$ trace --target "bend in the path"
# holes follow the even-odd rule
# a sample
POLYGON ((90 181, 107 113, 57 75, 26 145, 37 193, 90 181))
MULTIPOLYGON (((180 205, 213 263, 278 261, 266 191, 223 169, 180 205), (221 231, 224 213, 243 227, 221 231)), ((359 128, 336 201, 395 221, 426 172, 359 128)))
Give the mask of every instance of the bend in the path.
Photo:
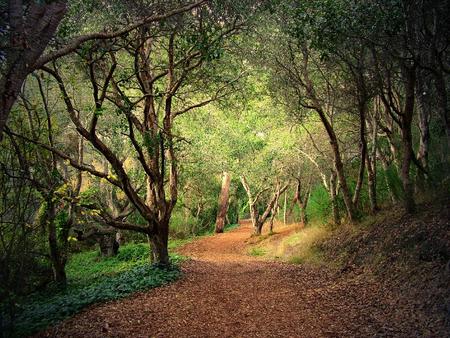
POLYGON ((242 221, 239 227, 227 232, 199 238, 177 250, 178 253, 188 256, 195 260, 220 263, 231 262, 243 262, 254 261, 255 259, 247 254, 246 249, 246 241, 250 238, 252 231, 252 227, 250 221, 242 221))

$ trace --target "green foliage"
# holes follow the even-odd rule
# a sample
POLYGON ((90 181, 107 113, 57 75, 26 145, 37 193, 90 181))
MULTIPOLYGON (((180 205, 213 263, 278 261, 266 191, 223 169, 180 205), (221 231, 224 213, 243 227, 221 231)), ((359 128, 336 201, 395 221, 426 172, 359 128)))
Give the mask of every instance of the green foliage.
POLYGON ((185 239, 201 232, 203 228, 196 217, 189 215, 183 214, 182 210, 178 210, 174 212, 171 218, 170 229, 170 234, 171 238, 178 239, 185 239))
POLYGON ((331 213, 331 204, 329 195, 325 188, 321 185, 317 185, 312 189, 308 204, 306 210, 306 212, 310 220, 314 220, 319 221, 326 222, 329 217, 331 213))
POLYGON ((97 187, 90 187, 82 192, 80 195, 80 205, 85 206, 90 206, 95 204, 95 200, 96 196, 99 192, 99 188, 97 187))
MULTIPOLYGON (((50 289, 43 293, 37 293, 17 301, 17 317, 14 323, 15 329, 14 334, 20 336, 27 335, 74 314, 90 304, 121 298, 134 292, 159 286, 176 280, 181 274, 176 264, 164 269, 150 265, 148 261, 148 245, 141 243, 126 245, 120 248, 119 253, 116 257, 102 258, 97 251, 85 252, 72 256, 68 263, 66 270, 69 282, 68 288, 63 291, 56 289, 50 289)), ((181 258, 177 256, 171 256, 172 260, 175 264, 181 258)), ((172 247, 180 244, 176 243, 172 247)))
POLYGON ((160 144, 161 137, 161 133, 156 134, 158 135, 152 136, 150 132, 146 132, 143 137, 144 145, 150 157, 154 156, 160 144))
POLYGON ((116 257, 115 258, 119 261, 131 262, 138 261, 143 260, 141 261, 148 259, 149 253, 149 248, 148 244, 140 243, 138 244, 130 244, 125 246, 121 248, 120 249, 116 257))
POLYGON ((58 232, 59 232, 66 226, 68 219, 69 215, 67 211, 63 209, 64 210, 60 210, 56 215, 55 220, 55 225, 58 232))
POLYGON ((258 257, 259 256, 264 256, 266 253, 266 249, 258 247, 254 247, 249 250, 249 255, 258 257))
POLYGON ((385 175, 387 181, 389 186, 392 191, 392 192, 396 198, 402 198, 403 196, 403 192, 402 183, 400 178, 396 169, 392 164, 391 166, 389 166, 387 171, 382 173, 380 172, 381 175, 385 175))

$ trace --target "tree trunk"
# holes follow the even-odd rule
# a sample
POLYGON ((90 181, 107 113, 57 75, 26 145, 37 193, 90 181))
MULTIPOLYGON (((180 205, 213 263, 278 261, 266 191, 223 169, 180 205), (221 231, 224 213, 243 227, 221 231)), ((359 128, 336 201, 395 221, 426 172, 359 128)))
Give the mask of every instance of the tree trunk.
POLYGON ((102 234, 99 239, 99 244, 101 255, 105 257, 112 257, 116 255, 118 251, 118 244, 116 240, 116 235, 113 231, 109 234, 102 234))
POLYGON ((286 224, 287 222, 287 190, 284 195, 284 201, 283 218, 283 223, 286 224))
POLYGON ((304 208, 301 207, 300 210, 300 221, 302 225, 303 228, 305 226, 307 221, 306 218, 306 213, 304 212, 304 208))
POLYGON ((46 221, 48 224, 48 240, 50 252, 50 260, 51 260, 54 279, 58 286, 65 288, 67 285, 67 280, 65 270, 65 261, 62 257, 58 246, 57 237, 57 231, 55 223, 56 212, 56 208, 52 199, 53 195, 49 195, 51 196, 47 200, 47 206, 46 221))
POLYGON ((3 131, 7 121, 10 111, 20 92, 26 78, 34 69, 35 63, 41 55, 54 35, 59 24, 65 14, 67 9, 67 5, 65 1, 55 1, 51 3, 32 2, 25 13, 22 5, 22 1, 9 0, 9 24, 11 28, 11 34, 9 47, 6 55, 5 70, 0 81, 0 140, 2 140, 3 131))
POLYGON ((273 230, 274 224, 275 213, 273 212, 272 212, 269 222, 269 234, 273 234, 273 230))
POLYGON ((221 192, 220 193, 218 204, 218 211, 216 220, 216 224, 215 233, 223 233, 225 224, 225 219, 227 214, 229 201, 229 193, 231 178, 230 174, 226 172, 223 173, 221 192))
MULTIPOLYGON (((378 207, 376 187, 377 181, 377 138, 378 132, 377 115, 377 111, 376 109, 372 117, 371 130, 371 147, 370 151, 371 152, 367 151, 365 160, 367 169, 368 183, 369 196, 370 208, 372 214, 376 213, 379 209, 378 207)), ((370 125, 368 122, 368 128, 370 125)))
POLYGON ((371 213, 373 214, 377 212, 378 210, 377 198, 376 193, 376 157, 372 157, 372 160, 368 154, 366 156, 367 175, 368 177, 368 182, 369 198, 371 213))
POLYGON ((241 181, 243 186, 247 193, 248 197, 250 212, 251 217, 254 228, 254 235, 260 235, 262 231, 262 228, 267 218, 274 208, 275 203, 278 199, 281 194, 284 193, 288 186, 288 185, 283 186, 280 190, 279 185, 274 195, 268 204, 263 214, 260 217, 256 204, 258 200, 261 195, 266 189, 261 190, 253 200, 250 188, 244 176, 241 176, 241 181))
MULTIPOLYGON (((337 174, 337 178, 338 178, 342 189, 342 193, 347 212, 347 216, 350 223, 353 223, 356 219, 356 214, 354 205, 352 199, 350 195, 350 191, 348 187, 345 175, 343 164, 341 160, 340 156, 335 157, 335 166, 337 174)), ((335 148, 337 146, 334 144, 331 145, 335 148)), ((336 142, 337 145, 337 139, 336 142)))
POLYGON ((256 203, 258 199, 261 192, 259 193, 255 199, 254 200, 249 186, 245 177, 241 175, 241 182, 247 194, 248 198, 248 202, 250 215, 252 223, 253 226, 255 230, 255 234, 256 234, 256 230, 258 226, 258 221, 259 215, 256 207, 256 203))
POLYGON ((288 185, 286 185, 280 189, 278 185, 277 189, 272 198, 269 202, 264 212, 261 216, 257 215, 257 220, 255 229, 255 233, 256 235, 260 235, 262 231, 262 228, 270 213, 273 212, 276 207, 276 204, 278 200, 280 195, 287 189, 288 185))
POLYGON ((169 265, 168 242, 168 221, 167 224, 161 224, 157 229, 158 232, 150 235, 151 251, 151 263, 155 265, 161 266, 165 266, 169 265))
POLYGON ((301 182, 299 178, 295 197, 299 206, 300 212, 300 221, 303 227, 307 224, 307 219, 306 210, 309 198, 311 186, 311 184, 309 181, 307 190, 304 195, 305 196, 302 196, 301 187, 301 182))
POLYGON ((353 197, 352 202, 355 208, 358 208, 359 199, 364 179, 364 175, 367 152, 367 143, 365 135, 366 131, 365 124, 366 126, 366 103, 365 99, 361 98, 358 104, 359 108, 360 128, 360 165, 359 169, 357 182, 354 193, 353 197))
POLYGON ((52 267, 54 275, 54 279, 58 286, 62 288, 66 288, 67 286, 67 279, 65 269, 65 264, 59 261, 52 261, 52 267))
POLYGON ((258 219, 255 224, 254 227, 254 234, 258 236, 262 234, 262 230, 264 223, 263 221, 262 223, 262 221, 258 219))
POLYGON ((272 208, 271 213, 270 220, 269 225, 270 223, 269 233, 272 234, 273 234, 274 219, 276 215, 276 211, 278 207, 280 194, 280 186, 278 182, 277 186, 276 197, 275 202, 272 208))
MULTIPOLYGON (((417 159, 420 163, 424 170, 428 172, 428 159, 430 136, 429 124, 430 122, 430 111, 431 107, 430 98, 429 78, 424 70, 419 70, 417 78, 417 91, 419 119, 420 141, 417 159)), ((426 187, 426 177, 422 170, 418 170, 417 175, 417 183, 419 191, 424 191, 426 187)))
POLYGON ((411 130, 414 107, 415 96, 414 93, 416 79, 415 77, 415 69, 405 69, 406 83, 405 105, 401 119, 402 146, 403 150, 403 156, 401 170, 401 177, 404 193, 404 204, 406 212, 411 213, 415 211, 414 190, 410 175, 410 166, 412 159, 413 153, 412 134, 411 130))
POLYGON ((333 126, 328 119, 327 115, 323 109, 320 101, 316 96, 313 83, 308 76, 306 66, 307 60, 305 63, 304 75, 306 84, 306 90, 314 104, 314 108, 318 114, 322 123, 323 124, 328 135, 333 154, 335 168, 342 190, 343 197, 347 212, 349 222, 353 223, 356 219, 356 212, 347 182, 344 168, 339 147, 339 143, 336 135, 333 126))
POLYGON ((252 223, 255 229, 259 226, 258 225, 259 216, 257 208, 256 203, 250 203, 250 211, 252 223))
POLYGON ((335 172, 333 171, 330 177, 330 194, 332 211, 333 221, 335 225, 339 225, 340 223, 340 219, 339 210, 337 202, 337 196, 336 192, 337 188, 337 176, 335 172))
POLYGON ((437 93, 437 100, 438 108, 444 127, 447 139, 447 145, 446 149, 447 149, 445 161, 447 161, 449 154, 448 149, 450 149, 450 121, 448 101, 448 94, 446 86, 446 82, 441 70, 434 73, 435 77, 435 85, 437 93))
POLYGON ((338 140, 336 135, 332 126, 326 117, 325 112, 321 110, 317 110, 321 119, 321 120, 324 125, 326 130, 329 137, 330 143, 333 153, 335 170, 341 186, 344 202, 346 207, 348 220, 352 223, 356 220, 356 213, 355 209, 350 193, 347 183, 344 168, 341 157, 338 140))

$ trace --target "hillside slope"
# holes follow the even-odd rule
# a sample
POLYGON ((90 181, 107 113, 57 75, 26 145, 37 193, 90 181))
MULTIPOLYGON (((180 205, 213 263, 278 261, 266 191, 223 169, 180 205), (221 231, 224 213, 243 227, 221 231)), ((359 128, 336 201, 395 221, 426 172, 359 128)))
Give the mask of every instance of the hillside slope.
POLYGON ((417 336, 450 336, 450 199, 444 198, 433 202, 418 205, 418 213, 407 216, 399 206, 383 211, 357 225, 345 225, 335 228, 314 224, 304 229, 287 231, 291 226, 280 226, 281 231, 274 236, 266 237, 262 240, 253 240, 253 248, 248 252, 255 252, 268 259, 278 259, 290 262, 326 267, 333 271, 336 278, 349 279, 355 278, 374 279, 379 283, 381 293, 397 295, 391 316, 398 319, 408 317, 414 319, 408 325, 415 325, 415 331, 417 336))

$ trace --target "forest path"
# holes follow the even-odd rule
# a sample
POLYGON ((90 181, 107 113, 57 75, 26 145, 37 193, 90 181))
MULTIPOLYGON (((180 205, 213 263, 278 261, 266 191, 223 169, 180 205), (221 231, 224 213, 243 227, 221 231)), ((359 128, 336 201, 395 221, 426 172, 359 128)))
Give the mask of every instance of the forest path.
POLYGON ((403 336, 402 332, 394 332, 395 322, 395 299, 380 290, 377 282, 362 276, 340 277, 325 269, 263 260, 247 255, 246 241, 250 238, 252 229, 248 222, 244 222, 241 226, 227 233, 201 238, 184 246, 178 251, 193 258, 182 264, 183 277, 173 284, 136 294, 126 299, 93 306, 55 327, 41 333, 40 336, 68 337, 332 337, 403 336))

